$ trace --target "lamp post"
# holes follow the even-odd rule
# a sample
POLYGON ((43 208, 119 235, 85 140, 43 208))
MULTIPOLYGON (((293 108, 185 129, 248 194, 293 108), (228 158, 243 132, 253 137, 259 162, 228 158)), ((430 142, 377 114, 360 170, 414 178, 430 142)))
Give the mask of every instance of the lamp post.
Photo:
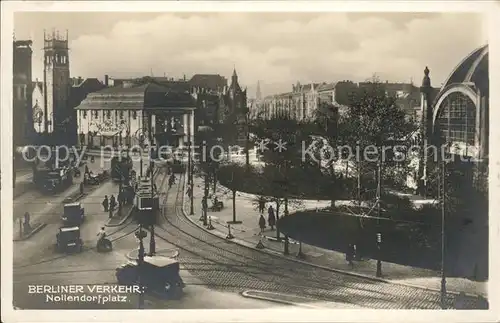
MULTIPOLYGON (((192 158, 191 153, 192 155, 192 144, 190 139, 189 139, 188 144, 188 185, 190 189, 190 215, 194 215, 194 210, 193 189, 193 179, 192 162, 193 162, 191 158, 192 158)), ((191 138, 190 134, 189 138, 191 138)))
POLYGON ((139 300, 139 309, 143 309, 144 307, 144 300, 143 291, 144 293, 143 278, 144 259, 145 253, 144 248, 143 239, 147 237, 147 233, 146 232, 142 230, 142 224, 140 224, 139 227, 139 231, 136 231, 135 234, 136 237, 139 241, 138 260, 137 258, 138 266, 138 280, 140 289, 139 300))
MULTIPOLYGON (((150 162, 150 166, 151 174, 150 172, 151 180, 151 194, 152 206, 151 210, 152 214, 151 215, 151 219, 155 219, 155 212, 159 212, 159 209, 154 201, 155 194, 154 175, 153 177, 154 171, 154 162, 152 158, 150 162)), ((156 255, 155 254, 156 244, 155 240, 154 227, 154 222, 153 220, 150 227, 151 231, 150 242, 150 256, 156 255)))
POLYGON ((381 208, 380 204, 381 200, 381 161, 379 160, 377 164, 377 171, 378 175, 377 178, 378 182, 377 187, 377 210, 378 214, 377 219, 377 227, 378 231, 376 236, 377 248, 377 260, 376 273, 376 277, 381 277, 382 275, 381 251, 382 235, 380 231, 380 226, 381 208))
POLYGON ((447 291, 446 288, 446 269, 445 265, 446 251, 446 206, 446 191, 447 177, 446 179, 447 171, 447 160, 445 159, 445 155, 449 155, 448 148, 449 150, 451 146, 451 142, 447 142, 442 146, 441 157, 440 163, 438 167, 438 199, 440 199, 441 209, 441 273, 440 300, 442 309, 447 309, 446 300, 447 291))

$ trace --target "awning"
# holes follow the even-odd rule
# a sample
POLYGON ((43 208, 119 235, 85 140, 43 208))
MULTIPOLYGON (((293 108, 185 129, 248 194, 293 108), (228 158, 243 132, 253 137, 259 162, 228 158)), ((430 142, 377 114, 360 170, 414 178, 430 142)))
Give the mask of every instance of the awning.
POLYGON ((107 136, 105 137, 110 137, 114 136, 119 135, 120 132, 121 134, 121 130, 115 130, 111 131, 106 131, 98 132, 98 135, 107 136))

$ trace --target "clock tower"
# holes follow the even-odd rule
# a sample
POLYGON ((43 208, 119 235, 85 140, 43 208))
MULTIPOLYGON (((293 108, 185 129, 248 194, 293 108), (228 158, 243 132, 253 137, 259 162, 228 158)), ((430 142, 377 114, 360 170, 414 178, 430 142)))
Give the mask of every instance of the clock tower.
POLYGON ((70 90, 70 80, 69 63, 68 32, 64 37, 57 32, 53 31, 51 35, 44 33, 44 108, 43 116, 44 116, 45 131, 49 133, 56 133, 65 132, 69 126, 68 119, 72 115, 68 105, 70 90))

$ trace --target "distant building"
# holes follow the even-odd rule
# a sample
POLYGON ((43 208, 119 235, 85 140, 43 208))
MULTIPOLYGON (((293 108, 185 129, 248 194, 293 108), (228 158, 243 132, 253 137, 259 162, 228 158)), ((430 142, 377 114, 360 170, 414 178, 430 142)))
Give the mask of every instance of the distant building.
MULTIPOLYGON (((421 103, 420 88, 416 86, 412 83, 392 83, 387 81, 384 83, 379 84, 385 88, 387 96, 388 95, 396 98, 396 102, 400 109, 404 111, 408 119, 410 119, 418 124, 421 116, 421 111, 420 107, 421 103)), ((358 87, 362 88, 369 85, 369 82, 360 82, 358 87)), ((433 88, 430 90, 436 93, 440 90, 437 88, 433 88)))
POLYGON ((298 82, 292 86, 292 92, 284 93, 268 96, 263 99, 263 103, 260 105, 258 114, 262 117, 269 118, 274 115, 279 115, 286 114, 298 120, 312 120, 317 116, 318 112, 323 105, 331 105, 334 109, 342 111, 344 103, 343 98, 347 96, 344 92, 352 91, 357 86, 351 82, 352 86, 349 86, 349 82, 327 83, 314 83, 302 85, 298 82), (342 103, 339 102, 338 97, 342 98, 342 103))

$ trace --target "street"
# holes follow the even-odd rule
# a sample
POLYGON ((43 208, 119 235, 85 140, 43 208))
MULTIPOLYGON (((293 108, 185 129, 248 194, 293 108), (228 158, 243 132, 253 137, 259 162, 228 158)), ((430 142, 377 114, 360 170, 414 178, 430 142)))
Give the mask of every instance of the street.
MULTIPOLYGON (((43 220, 48 225, 27 240, 15 242, 13 247, 14 277, 13 281, 15 306, 22 308, 58 309, 67 308, 81 309, 86 308, 137 308, 138 300, 136 295, 131 295, 129 300, 124 303, 111 302, 106 304, 59 302, 47 302, 42 295, 28 295, 28 285, 109 284, 116 284, 115 269, 129 259, 125 256, 139 245, 133 234, 138 226, 130 219, 118 227, 106 228, 107 235, 113 242, 113 251, 108 253, 99 253, 94 249, 98 230, 108 221, 108 214, 104 212, 101 203, 105 195, 117 194, 119 185, 109 180, 81 200, 85 213, 85 220, 80 228, 84 246, 83 253, 61 254, 55 252, 56 233, 61 225, 62 201, 77 185, 55 197, 45 196, 36 191, 30 191, 24 194, 22 199, 16 199, 13 212, 19 217, 27 211, 37 215, 39 220, 43 220), (26 196, 30 197, 30 203, 23 202, 26 196)), ((203 283, 183 268, 181 274, 187 286, 182 301, 165 301, 146 296, 145 308, 257 308, 276 307, 275 303, 245 298, 239 294, 216 291, 206 287, 203 283)), ((173 250, 173 245, 158 239, 157 244, 158 255, 164 250, 173 250)), ((159 177, 158 185, 162 182, 159 177)))
MULTIPOLYGON (((166 174, 162 170, 156 179, 156 184, 162 194, 163 212, 156 229, 156 242, 158 254, 165 250, 178 250, 181 267, 181 275, 186 283, 185 296, 180 300, 159 300, 146 295, 146 307, 153 308, 251 308, 276 307, 275 303, 245 298, 239 294, 246 290, 267 291, 301 296, 322 307, 348 308, 353 306, 360 307, 394 309, 439 308, 439 293, 416 288, 398 286, 333 272, 280 258, 228 242, 202 230, 189 221, 182 212, 183 179, 178 177, 177 183, 167 190, 166 174)), ((105 195, 117 194, 118 188, 116 183, 108 181, 86 196, 81 202, 85 209, 86 219, 80 229, 85 248, 82 253, 68 255, 55 253, 55 235, 60 226, 61 203, 58 207, 60 211, 51 211, 43 215, 49 225, 26 241, 19 241, 14 244, 14 300, 17 307, 24 308, 137 308, 137 295, 131 295, 126 303, 87 304, 71 303, 46 303, 41 295, 27 295, 28 285, 39 284, 61 285, 74 284, 116 284, 115 269, 127 260, 126 255, 139 245, 134 235, 137 225, 130 219, 120 226, 106 229, 108 235, 113 242, 113 251, 105 254, 97 253, 94 249, 97 231, 108 221, 108 216, 102 209, 101 202, 105 195)), ((16 213, 22 214, 28 208, 33 212, 40 209, 40 205, 49 203, 56 204, 65 194, 51 201, 49 197, 39 196, 37 192, 29 192, 36 203, 24 204, 17 200, 14 207, 16 213)), ((149 246, 149 236, 144 243, 147 251, 149 246)))

